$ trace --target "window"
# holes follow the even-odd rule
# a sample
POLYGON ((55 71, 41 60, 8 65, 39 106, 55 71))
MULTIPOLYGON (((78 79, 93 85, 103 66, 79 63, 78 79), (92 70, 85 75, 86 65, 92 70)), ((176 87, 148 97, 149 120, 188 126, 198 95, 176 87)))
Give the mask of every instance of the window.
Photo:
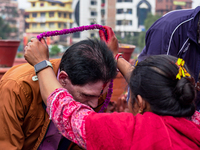
POLYGON ((122 25, 122 20, 117 20, 117 24, 116 22, 117 25, 122 25))
POLYGON ((123 9, 117 9, 117 14, 123 14, 123 9))
POLYGON ((65 12, 64 14, 64 18, 67 18, 67 14, 65 12))
POLYGON ((35 23, 33 23, 32 26, 32 28, 37 28, 37 24, 35 23))
POLYGON ((73 34, 73 38, 80 38, 80 32, 76 32, 74 33, 73 34))
POLYGON ((127 25, 132 25, 132 20, 128 20, 127 25))
POLYGON ((32 16, 34 18, 38 17, 37 16, 37 13, 33 13, 32 16))
POLYGON ((29 18, 29 14, 25 14, 25 18, 29 18))
POLYGON ((123 2, 123 0, 117 0, 117 2, 123 2))
POLYGON ((62 24, 60 23, 58 23, 58 27, 61 28, 62 28, 62 24))
POLYGON ((66 28, 66 23, 64 23, 64 28, 66 28))
POLYGON ((65 5, 64 4, 60 4, 60 6, 64 7, 65 5))
POLYGON ((90 37, 94 37, 95 35, 96 34, 92 33, 91 32, 90 37))
POLYGON ((70 20, 72 18, 72 14, 70 12, 69 16, 70 20))
POLYGON ((52 6, 55 6, 57 4, 55 3, 51 3, 52 6))
POLYGON ((132 14, 132 9, 127 9, 127 13, 126 11, 127 14, 132 14))
POLYGON ((40 23, 40 27, 44 29, 45 27, 45 23, 40 23))
POLYGON ((105 25, 105 20, 101 20, 101 25, 105 25))
POLYGON ((104 16, 105 14, 105 9, 102 9, 101 11, 101 15, 104 16))
POLYGON ((43 18, 45 18, 45 13, 40 13, 40 17, 43 18))
POLYGON ((29 29, 29 23, 25 23, 25 29, 29 29))
POLYGON ((49 23, 49 27, 52 28, 54 28, 54 23, 49 23))
POLYGON ((91 0, 91 5, 97 5, 97 1, 93 0, 91 0))
POLYGON ((32 3, 32 7, 35 7, 35 3, 32 3))
POLYGON ((91 16, 97 16, 97 12, 93 11, 91 11, 91 16))
POLYGON ((54 17, 54 12, 50 12, 49 15, 49 17, 54 17))
POLYGON ((40 3, 40 6, 43 7, 44 5, 44 3, 40 3))
POLYGON ((62 17, 62 13, 60 11, 58 14, 59 19, 60 18, 62 17))

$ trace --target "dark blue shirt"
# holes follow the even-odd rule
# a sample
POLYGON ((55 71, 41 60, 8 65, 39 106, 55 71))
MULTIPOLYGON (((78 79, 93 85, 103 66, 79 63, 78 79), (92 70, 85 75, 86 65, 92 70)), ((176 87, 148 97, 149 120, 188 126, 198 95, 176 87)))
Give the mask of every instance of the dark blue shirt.
MULTIPOLYGON (((197 82, 200 69, 200 44, 198 44, 198 31, 197 33, 198 27, 198 23, 200 15, 199 14, 200 10, 200 6, 199 6, 194 9, 177 10, 173 11, 170 12, 163 16, 154 23, 149 29, 146 34, 145 41, 146 45, 141 53, 138 58, 138 62, 144 59, 149 55, 154 55, 163 54, 172 55, 176 57, 183 58, 185 61, 190 71, 190 73, 195 79, 197 82)), ((200 107, 200 104, 197 106, 200 107)))

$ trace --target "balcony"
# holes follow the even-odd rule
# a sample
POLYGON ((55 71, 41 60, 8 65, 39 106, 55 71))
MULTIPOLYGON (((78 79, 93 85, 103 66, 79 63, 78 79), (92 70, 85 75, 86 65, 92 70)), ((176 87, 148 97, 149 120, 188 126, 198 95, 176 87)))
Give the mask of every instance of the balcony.
POLYGON ((42 33, 46 31, 53 31, 57 30, 61 30, 64 28, 60 28, 60 29, 56 27, 51 27, 53 28, 48 27, 46 28, 36 28, 26 29, 26 33, 42 33))
POLYGON ((68 12, 72 13, 74 11, 70 8, 55 6, 50 6, 48 7, 32 7, 28 9, 26 9, 26 12, 30 12, 28 13, 35 12, 57 12, 55 11, 59 12, 57 11, 62 12, 68 12))
POLYGON ((64 18, 53 18, 55 17, 51 18, 41 18, 37 17, 39 18, 27 18, 25 21, 28 23, 38 23, 53 22, 64 22, 64 23, 68 22, 73 23, 73 20, 72 19, 64 18))

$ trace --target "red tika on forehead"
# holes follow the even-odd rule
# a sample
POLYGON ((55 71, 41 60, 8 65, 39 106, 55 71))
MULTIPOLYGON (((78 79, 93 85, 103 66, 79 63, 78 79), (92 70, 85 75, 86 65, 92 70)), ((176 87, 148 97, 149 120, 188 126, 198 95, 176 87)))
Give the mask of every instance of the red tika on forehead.
POLYGON ((105 88, 108 82, 105 82, 103 85, 100 95, 102 95, 103 91, 105 88))

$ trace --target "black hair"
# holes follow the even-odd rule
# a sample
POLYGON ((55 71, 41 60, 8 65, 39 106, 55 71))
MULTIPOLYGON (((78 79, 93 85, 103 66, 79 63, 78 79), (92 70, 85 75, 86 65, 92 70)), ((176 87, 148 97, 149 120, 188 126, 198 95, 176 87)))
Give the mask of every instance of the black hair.
POLYGON ((88 39, 76 43, 67 49, 63 56, 61 60, 60 66, 60 70, 61 70, 65 71, 68 75, 73 85, 85 85, 86 83, 93 82, 102 81, 106 82, 116 77, 117 72, 116 71, 116 63, 113 57, 112 53, 107 46, 104 41, 99 41, 96 39, 88 39))
MULTIPOLYGON (((194 101, 196 93, 195 92, 195 88, 191 80, 189 80, 189 77, 182 77, 180 80, 176 78, 176 74, 177 75, 179 71, 179 67, 175 63, 177 62, 178 58, 168 55, 156 55, 154 56, 150 56, 143 61, 139 62, 133 71, 131 75, 130 81, 129 85, 131 90, 132 95, 133 103, 135 103, 137 95, 141 95, 141 97, 149 103, 152 111, 153 112, 159 115, 168 115, 176 117, 188 117, 193 115, 195 111, 195 106, 194 101)), ((189 72, 186 65, 184 65, 185 69, 189 72)))

